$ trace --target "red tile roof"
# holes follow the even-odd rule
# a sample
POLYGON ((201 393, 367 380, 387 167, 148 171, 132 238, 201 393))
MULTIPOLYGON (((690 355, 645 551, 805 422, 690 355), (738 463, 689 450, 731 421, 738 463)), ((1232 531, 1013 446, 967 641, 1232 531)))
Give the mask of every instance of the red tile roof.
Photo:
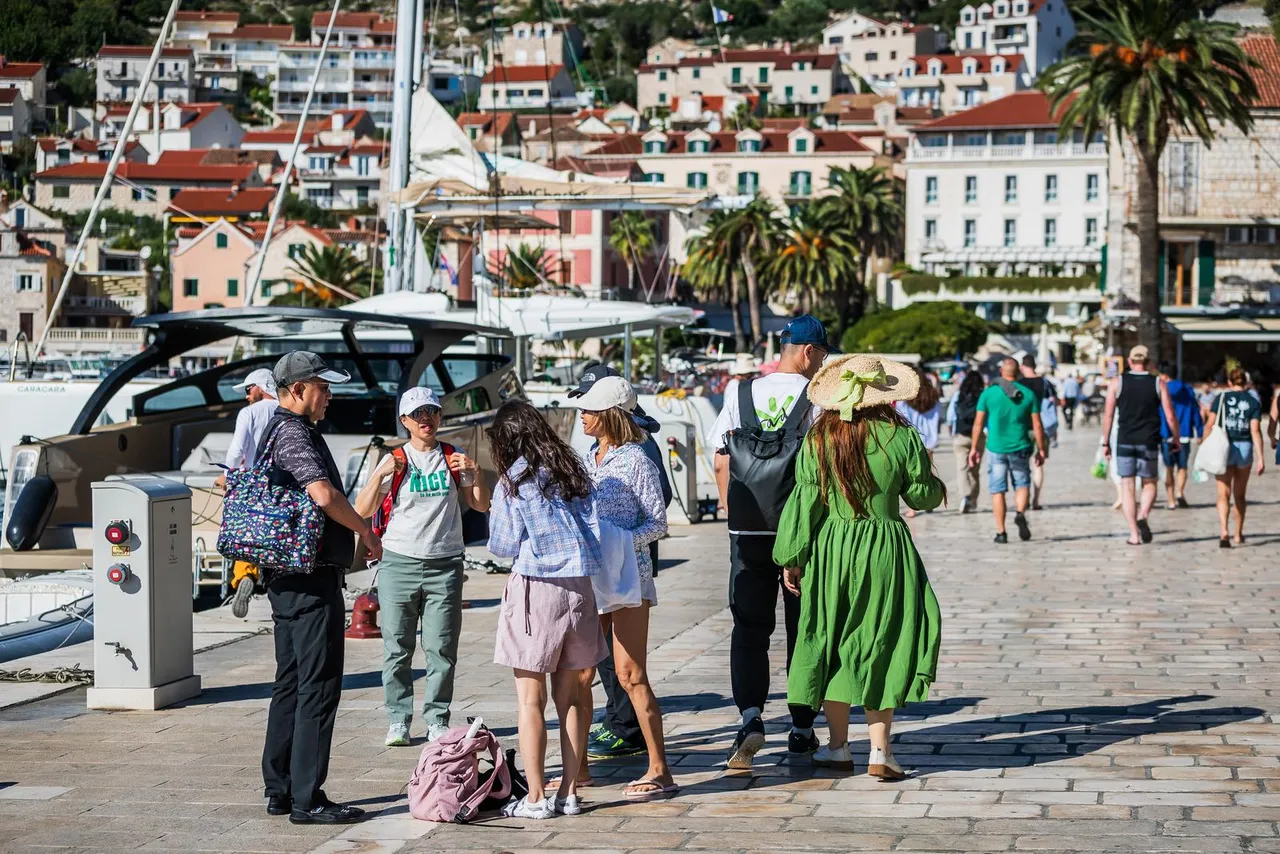
POLYGON ((199 166, 209 149, 193 149, 191 150, 162 151, 157 161, 157 165, 170 166, 199 166))
MULTIPOLYGON (((843 131, 814 131, 815 143, 809 154, 844 152, 873 152, 852 133, 843 131)), ((585 156, 593 158, 597 156, 643 156, 643 134, 624 134, 612 139, 600 148, 585 156)), ((761 133, 762 141, 761 154, 790 152, 788 132, 766 130, 761 133)), ((736 134, 732 132, 710 133, 710 154, 723 155, 737 152, 736 134)), ((687 132, 667 133, 667 154, 687 154, 687 132)), ((754 156, 754 152, 742 152, 743 156, 754 156)))
POLYGON ((1248 35, 1241 39, 1240 43, 1245 52, 1262 66, 1253 71, 1254 81, 1259 91, 1259 97, 1252 107, 1273 109, 1280 108, 1280 47, 1272 34, 1255 33, 1248 35))
POLYGON ((91 153, 98 151, 99 142, 79 137, 72 139, 66 140, 55 137, 42 137, 37 140, 40 148, 44 151, 49 152, 53 152, 57 150, 59 143, 66 142, 70 143, 72 150, 91 153))
MULTIPOLYGON (((309 144, 318 133, 332 130, 332 115, 344 116, 343 130, 349 130, 357 127, 369 120, 369 113, 363 109, 336 110, 330 114, 309 119, 302 137, 303 144, 309 144)), ((284 122, 267 129, 249 129, 242 140, 242 145, 251 143, 264 144, 292 143, 297 127, 297 122, 284 122)))
POLYGON ((481 83, 519 83, 542 82, 555 79, 563 69, 562 65, 545 66, 535 65, 526 66, 495 66, 488 71, 482 79, 481 83))
POLYGON ((807 126, 807 120, 803 118, 766 118, 762 120, 763 129, 767 131, 771 130, 788 132, 794 129, 807 126))
POLYGON ((178 11, 176 15, 176 22, 197 22, 206 21, 210 22, 235 23, 239 22, 239 12, 218 12, 197 10, 199 11, 178 11))
MULTIPOLYGON (((184 114, 183 127, 187 127, 201 121, 212 113, 225 108, 223 104, 216 102, 192 102, 188 103, 168 102, 160 105, 161 113, 175 106, 184 114)), ((108 102, 105 106, 104 117, 125 117, 131 109, 131 104, 123 102, 108 102)), ((154 103, 144 103, 140 110, 149 115, 154 111, 154 103)))
MULTIPOLYGON (((908 60, 915 63, 920 72, 927 71, 931 61, 936 60, 941 61, 943 74, 962 74, 966 60, 976 61, 976 73, 983 74, 992 73, 992 61, 997 58, 993 55, 970 54, 964 56, 952 54, 927 54, 913 56, 908 60)), ((1002 55, 998 57, 1005 61, 1005 73, 1013 73, 1019 71, 1025 58, 1020 54, 1002 55)))
POLYGON ((256 24, 238 27, 232 32, 225 34, 219 34, 218 38, 236 40, 274 41, 283 42, 291 42, 293 35, 293 27, 289 25, 276 25, 256 24))
POLYGON ((1050 114, 1048 98, 1040 91, 1028 91, 1015 93, 961 112, 918 125, 914 130, 920 132, 960 129, 982 129, 996 127, 1035 128, 1057 128, 1058 122, 1050 114))
POLYGON ((273 150, 250 150, 230 148, 216 148, 204 150, 204 155, 200 161, 202 165, 219 165, 253 163, 259 165, 275 165, 281 163, 278 153, 273 150))
POLYGON ((457 118, 457 122, 460 128, 481 127, 481 136, 497 136, 504 139, 514 123, 514 117, 509 113, 462 113, 457 118), (494 124, 496 120, 496 130, 494 124))
POLYGON ((177 213, 184 211, 199 216, 245 216, 265 213, 274 199, 275 190, 268 188, 255 188, 238 191, 199 189, 187 189, 180 192, 171 200, 170 209, 177 213))
MULTIPOLYGON (((371 29, 376 23, 382 19, 382 15, 375 13, 339 12, 334 23, 335 28, 366 29, 371 29)), ((312 28, 322 30, 328 26, 330 13, 326 12, 313 13, 312 28)))
POLYGON ((38 62, 9 62, 0 55, 0 79, 29 79, 35 76, 45 68, 45 64, 38 62))
MULTIPOLYGON (((834 54, 804 53, 791 53, 783 50, 759 49, 725 51, 725 64, 748 63, 773 64, 778 70, 789 70, 800 62, 808 62, 814 69, 829 70, 837 67, 838 56, 834 54)), ((680 68, 710 67, 722 63, 718 56, 708 57, 683 57, 678 62, 662 63, 643 63, 637 68, 640 73, 653 72, 661 69, 680 68)))
POLYGON ((0 88, 0 104, 11 104, 15 102, 20 98, 21 94, 17 88, 0 88))
MULTIPOLYGON (((99 58, 110 57, 149 58, 152 52, 152 46, 136 45, 104 45, 99 50, 97 55, 99 58)), ((162 57, 181 58, 192 59, 193 51, 188 48, 164 47, 161 53, 162 57)))
MULTIPOLYGON (((148 182, 239 185, 254 174, 255 168, 251 165, 223 165, 211 166, 172 162, 151 164, 128 161, 120 162, 116 173, 118 177, 143 184, 148 182)), ((36 179, 99 180, 106 174, 107 163, 99 161, 67 164, 48 169, 36 175, 36 179)))

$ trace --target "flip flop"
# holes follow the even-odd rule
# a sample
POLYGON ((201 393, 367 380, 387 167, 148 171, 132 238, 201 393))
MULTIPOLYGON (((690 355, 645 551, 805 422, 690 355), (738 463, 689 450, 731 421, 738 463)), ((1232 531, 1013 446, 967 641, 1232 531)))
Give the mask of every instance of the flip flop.
POLYGON ((1146 544, 1151 542, 1153 538, 1153 534, 1148 523, 1147 519, 1137 519, 1136 524, 1140 533, 1142 543, 1146 544))
MULTIPOLYGON (((576 788, 580 789, 587 788, 591 788, 595 786, 594 778, 587 778, 585 781, 581 780, 577 781, 576 788)), ((561 782, 561 778, 555 778, 546 784, 546 789, 558 789, 561 782)))
POLYGON ((624 788, 623 796, 627 801, 636 802, 645 802, 670 798, 679 792, 680 787, 674 783, 666 786, 654 780, 642 778, 627 784, 624 788), (635 791, 636 787, 644 786, 654 787, 644 791, 635 791))

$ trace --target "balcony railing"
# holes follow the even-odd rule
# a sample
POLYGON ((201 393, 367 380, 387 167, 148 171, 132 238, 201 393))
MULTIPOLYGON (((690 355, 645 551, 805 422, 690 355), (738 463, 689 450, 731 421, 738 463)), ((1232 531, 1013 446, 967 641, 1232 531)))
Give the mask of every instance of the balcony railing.
POLYGON ((146 330, 142 329, 115 329, 93 328, 56 327, 49 331, 48 338, 49 344, 66 345, 128 345, 139 346, 144 343, 146 330))
MULTIPOLYGON (((316 86, 316 92, 343 93, 350 91, 351 85, 349 81, 343 80, 327 80, 321 79, 316 86)), ((307 92, 310 87, 309 81, 279 81, 276 85, 277 91, 284 92, 307 92)))
POLYGON ((553 108, 571 108, 579 106, 577 97, 554 97, 548 98, 544 96, 517 96, 515 97, 507 97, 500 99, 501 105, 516 108, 545 108, 549 106, 553 108))
POLYGON ((390 69, 394 69, 394 57, 389 54, 385 56, 371 57, 365 57, 355 56, 352 63, 354 67, 359 68, 390 69))
POLYGON ((381 92, 391 92, 393 89, 393 81, 390 79, 378 79, 380 80, 365 81, 357 80, 353 82, 352 87, 354 91, 381 92))
POLYGON ((97 312, 103 312, 126 313, 132 315, 142 315, 147 309, 147 297, 138 295, 132 296, 72 296, 66 297, 67 308, 72 310, 79 309, 97 312))
POLYGON ((1106 156, 1106 147, 1104 143, 1073 143, 1063 145, 1047 144, 1025 145, 974 145, 932 146, 912 145, 908 152, 908 161, 957 160, 1009 159, 1029 157, 1042 158, 1066 158, 1088 156, 1106 156))
POLYGON ((132 66, 128 66, 123 70, 116 68, 109 68, 104 71, 104 76, 109 80, 120 80, 124 81, 140 79, 141 72, 133 69, 132 66))

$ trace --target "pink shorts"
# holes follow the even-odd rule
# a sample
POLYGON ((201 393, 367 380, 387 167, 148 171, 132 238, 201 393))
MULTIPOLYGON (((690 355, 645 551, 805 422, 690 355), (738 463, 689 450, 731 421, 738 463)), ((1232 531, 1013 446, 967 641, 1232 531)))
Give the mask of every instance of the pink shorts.
POLYGON ((513 573, 506 584, 497 629, 494 663, 517 669, 541 673, 592 668, 607 656, 607 649, 596 605, 590 577, 552 578, 528 577, 513 573))

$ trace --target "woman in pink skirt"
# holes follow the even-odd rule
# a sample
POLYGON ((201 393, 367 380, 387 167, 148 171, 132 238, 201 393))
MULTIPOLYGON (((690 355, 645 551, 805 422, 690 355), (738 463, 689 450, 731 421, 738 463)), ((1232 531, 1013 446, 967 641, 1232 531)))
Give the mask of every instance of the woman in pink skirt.
POLYGON ((590 697, 577 690, 582 671, 594 668, 607 653, 590 578, 602 569, 600 534, 590 478, 581 460, 529 403, 515 401, 502 405, 487 432, 499 481, 491 507, 489 549, 496 556, 514 559, 499 618, 494 662, 514 669, 519 707, 518 725, 520 749, 529 786, 528 797, 508 804, 503 813, 514 818, 545 819, 557 814, 576 815, 581 810, 575 784, 580 765, 586 761, 584 736, 591 714, 590 697), (562 769, 558 791, 550 798, 545 791, 547 673, 560 724, 562 769))

